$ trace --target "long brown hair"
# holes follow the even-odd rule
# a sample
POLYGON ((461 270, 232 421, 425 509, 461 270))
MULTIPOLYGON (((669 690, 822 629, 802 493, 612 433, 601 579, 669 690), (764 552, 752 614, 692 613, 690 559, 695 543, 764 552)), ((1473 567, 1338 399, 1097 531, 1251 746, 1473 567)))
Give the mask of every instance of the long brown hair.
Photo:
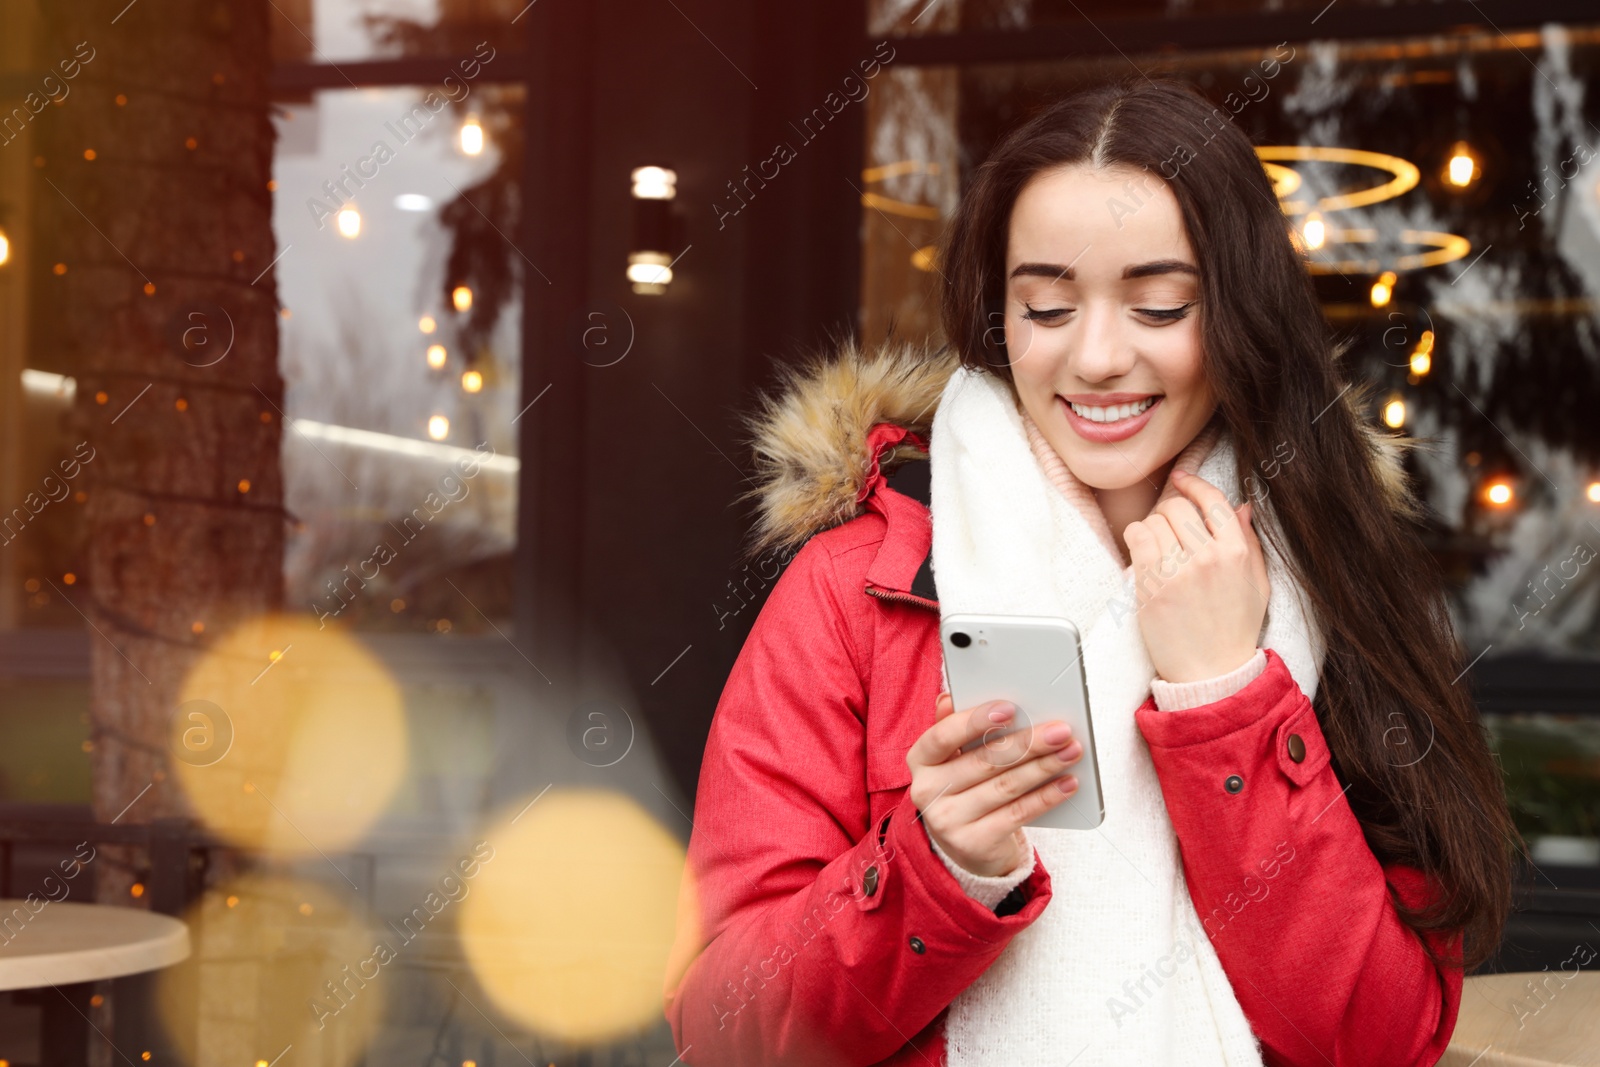
POLYGON ((1196 90, 1178 81, 1139 77, 1078 92, 1037 113, 1005 137, 969 181, 942 253, 944 331, 965 365, 997 374, 1014 388, 1002 332, 1007 237, 1012 206, 1026 182, 1044 170, 1074 164, 1129 167, 1174 192, 1199 267, 1203 364, 1236 451, 1241 484, 1271 471, 1262 529, 1305 590, 1327 646, 1315 709, 1367 842, 1381 863, 1402 863, 1425 872, 1436 891, 1427 907, 1399 912, 1415 931, 1463 932, 1464 963, 1473 968, 1496 950, 1511 903, 1513 851, 1520 843, 1505 802, 1502 782, 1466 686, 1458 683, 1463 657, 1449 619, 1440 571, 1419 537, 1418 508, 1404 488, 1384 485, 1377 451, 1337 366, 1341 351, 1325 321, 1305 263, 1250 139, 1196 90), (1411 763, 1395 745, 1409 736, 1414 750, 1433 738, 1425 756, 1411 763))

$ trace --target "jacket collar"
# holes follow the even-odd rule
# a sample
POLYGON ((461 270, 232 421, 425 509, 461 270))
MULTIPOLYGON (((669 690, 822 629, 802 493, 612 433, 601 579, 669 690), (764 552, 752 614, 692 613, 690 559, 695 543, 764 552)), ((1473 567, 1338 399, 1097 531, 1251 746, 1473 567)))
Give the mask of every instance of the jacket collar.
POLYGON ((931 569, 931 540, 930 483, 926 447, 920 436, 892 423, 878 423, 868 433, 869 474, 863 489, 863 507, 882 515, 887 525, 885 536, 867 572, 864 593, 938 611, 937 596, 931 569), (886 476, 879 467, 883 453, 904 442, 913 444, 923 451, 904 461, 894 473, 886 476))

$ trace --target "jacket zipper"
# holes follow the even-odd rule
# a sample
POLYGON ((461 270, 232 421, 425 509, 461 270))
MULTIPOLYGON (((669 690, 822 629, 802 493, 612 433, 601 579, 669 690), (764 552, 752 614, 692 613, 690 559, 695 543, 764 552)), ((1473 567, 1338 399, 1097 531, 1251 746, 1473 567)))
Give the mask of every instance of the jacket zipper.
POLYGON ((939 611, 937 603, 916 595, 883 589, 870 585, 866 585, 863 592, 883 600, 896 602, 909 603, 935 612, 939 611))

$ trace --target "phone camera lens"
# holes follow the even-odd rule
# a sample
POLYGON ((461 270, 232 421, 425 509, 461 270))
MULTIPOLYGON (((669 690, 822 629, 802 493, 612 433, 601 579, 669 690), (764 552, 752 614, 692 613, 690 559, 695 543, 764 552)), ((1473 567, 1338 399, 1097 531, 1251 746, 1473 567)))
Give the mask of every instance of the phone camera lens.
POLYGON ((966 632, 955 632, 950 635, 951 644, 959 648, 967 648, 971 643, 971 638, 966 632))

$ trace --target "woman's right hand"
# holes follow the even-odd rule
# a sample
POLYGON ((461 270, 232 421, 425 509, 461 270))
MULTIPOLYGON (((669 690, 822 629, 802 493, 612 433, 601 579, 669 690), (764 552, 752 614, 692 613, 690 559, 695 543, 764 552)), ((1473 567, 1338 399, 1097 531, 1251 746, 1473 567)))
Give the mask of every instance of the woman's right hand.
POLYGON ((913 775, 909 792, 930 838, 960 867, 982 877, 1008 874, 1027 859, 1023 825, 1071 797, 1078 787, 1076 776, 1056 777, 1083 755, 1067 724, 1056 719, 1000 737, 1013 725, 1015 707, 1004 701, 987 702, 956 715, 950 693, 941 693, 936 701, 935 722, 908 751, 907 762, 913 775), (971 752, 961 753, 962 746, 987 734, 991 737, 971 752))

